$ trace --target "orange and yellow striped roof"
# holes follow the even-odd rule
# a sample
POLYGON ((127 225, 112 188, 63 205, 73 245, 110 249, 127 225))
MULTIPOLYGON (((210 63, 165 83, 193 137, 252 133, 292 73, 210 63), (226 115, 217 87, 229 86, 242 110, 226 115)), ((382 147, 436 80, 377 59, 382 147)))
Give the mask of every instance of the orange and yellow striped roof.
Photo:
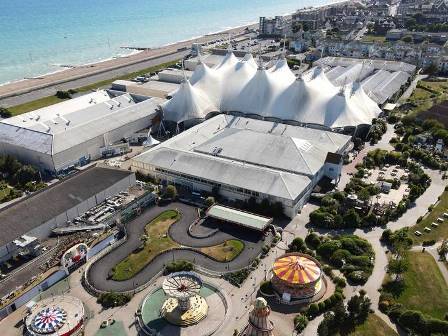
POLYGON ((274 264, 273 271, 274 273, 279 279, 291 284, 300 285, 316 282, 320 278, 321 274, 321 270, 319 266, 312 260, 304 256, 298 255, 287 255, 277 259, 274 264))

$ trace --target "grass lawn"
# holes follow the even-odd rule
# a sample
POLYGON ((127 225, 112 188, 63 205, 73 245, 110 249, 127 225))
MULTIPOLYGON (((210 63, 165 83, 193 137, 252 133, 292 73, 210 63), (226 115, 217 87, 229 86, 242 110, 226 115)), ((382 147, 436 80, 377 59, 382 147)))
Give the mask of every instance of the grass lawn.
MULTIPOLYGON (((105 80, 81 87, 73 89, 79 92, 87 92, 98 88, 107 87, 111 85, 113 81, 122 79, 123 80, 131 79, 148 73, 158 71, 162 69, 176 64, 178 60, 170 62, 164 63, 154 67, 146 68, 141 70, 117 77, 111 79, 105 80)), ((43 98, 26 103, 7 108, 13 115, 17 115, 38 109, 44 107, 52 105, 64 101, 54 96, 49 96, 43 98)))
POLYGON ((440 200, 431 212, 424 217, 420 223, 418 223, 411 228, 410 233, 415 243, 421 243, 425 240, 442 240, 448 238, 448 218, 442 223, 437 223, 440 225, 436 228, 431 226, 431 222, 437 222, 438 217, 443 217, 443 212, 448 212, 448 191, 444 191, 441 196, 440 200), (422 236, 418 237, 413 234, 417 230, 422 233, 422 236), (431 232, 428 233, 424 231, 425 226, 431 228, 431 232))
POLYGON ((243 250, 245 245, 242 241, 234 239, 228 240, 218 245, 202 248, 199 250, 202 252, 219 261, 224 262, 231 261, 235 259, 243 250))
POLYGON ((26 103, 7 108, 14 116, 17 115, 38 109, 44 107, 48 106, 64 101, 63 99, 60 99, 55 96, 48 96, 50 97, 46 97, 26 103))
MULTIPOLYGON (((396 301, 402 304, 405 308, 413 310, 418 310, 427 315, 443 320, 446 312, 448 311, 448 287, 433 257, 429 253, 415 252, 409 252, 409 269, 404 275, 404 288, 397 294, 396 301)), ((386 283, 385 288, 388 288, 386 283)))
POLYGON ((373 35, 367 34, 363 36, 361 40, 363 42, 385 42, 385 36, 377 35, 373 35))
POLYGON ((354 332, 349 334, 351 336, 392 336, 399 335, 395 331, 388 326, 381 318, 374 314, 370 314, 367 320, 363 325, 357 326, 354 332))
POLYGON ((138 249, 120 262, 113 268, 113 274, 112 279, 118 281, 126 280, 131 278, 146 266, 154 257, 163 252, 179 246, 179 245, 170 238, 168 234, 168 230, 171 225, 181 218, 181 216, 179 212, 175 210, 165 210, 149 223, 145 227, 146 234, 149 238, 149 241, 144 245, 142 249, 138 249))

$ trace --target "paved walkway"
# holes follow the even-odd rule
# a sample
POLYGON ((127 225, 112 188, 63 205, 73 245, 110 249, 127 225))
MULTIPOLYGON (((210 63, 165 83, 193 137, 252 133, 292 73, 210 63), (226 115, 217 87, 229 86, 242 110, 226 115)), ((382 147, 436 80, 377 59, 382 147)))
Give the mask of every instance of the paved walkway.
POLYGON ((244 236, 236 229, 230 229, 220 235, 202 240, 198 240, 188 235, 187 230, 189 225, 194 222, 197 217, 197 212, 195 208, 181 203, 172 203, 165 206, 156 206, 148 209, 137 218, 126 224, 128 236, 127 241, 93 264, 88 275, 90 283, 97 289, 105 291, 125 291, 132 290, 142 285, 150 280, 162 270, 165 265, 175 260, 188 260, 208 270, 216 272, 226 272, 243 268, 258 256, 264 244, 263 240, 256 240, 260 238, 259 234, 255 234, 244 236), (243 240, 245 244, 245 248, 239 256, 227 263, 218 262, 201 253, 189 249, 175 250, 159 255, 131 279, 123 281, 113 281, 109 276, 111 269, 135 250, 141 243, 140 238, 146 225, 161 212, 170 209, 178 209, 182 215, 181 219, 173 226, 174 239, 183 246, 195 247, 207 245, 214 245, 222 243, 227 239, 235 238, 243 240))

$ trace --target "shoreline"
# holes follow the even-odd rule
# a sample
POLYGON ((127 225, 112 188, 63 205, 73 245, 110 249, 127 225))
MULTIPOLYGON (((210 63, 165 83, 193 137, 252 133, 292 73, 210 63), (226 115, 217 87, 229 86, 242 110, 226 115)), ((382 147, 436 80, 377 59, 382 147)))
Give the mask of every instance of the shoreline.
POLYGON ((76 66, 72 68, 62 68, 53 72, 36 76, 32 78, 23 79, 3 84, 0 84, 0 100, 28 93, 32 91, 49 87, 82 78, 86 78, 94 75, 99 74, 144 62, 171 55, 179 54, 180 59, 182 54, 189 50, 192 43, 204 43, 215 39, 221 35, 232 34, 235 36, 240 36, 244 34, 246 28, 254 28, 257 24, 247 24, 236 27, 205 35, 198 37, 176 42, 155 48, 136 52, 132 50, 129 55, 116 58, 112 57, 98 62, 93 62, 76 66))
MULTIPOLYGON (((230 34, 237 36, 243 36, 246 28, 253 29, 258 26, 258 21, 252 21, 252 22, 214 32, 210 32, 203 35, 163 45, 159 47, 151 48, 144 50, 129 49, 123 48, 123 50, 130 50, 129 54, 121 56, 112 56, 102 60, 89 62, 71 67, 63 67, 54 71, 28 78, 21 79, 0 84, 0 104, 6 99, 15 97, 30 93, 34 91, 40 90, 82 79, 87 79, 93 76, 103 74, 124 68, 153 60, 161 59, 178 54, 179 58, 183 57, 186 51, 190 48, 192 43, 205 43, 215 39, 220 36, 230 34)), ((329 6, 341 4, 351 0, 343 0, 331 1, 325 4, 310 6, 314 9, 329 6)), ((283 14, 283 16, 291 16, 296 10, 290 13, 283 14)), ((303 7, 297 10, 304 10, 303 7)))

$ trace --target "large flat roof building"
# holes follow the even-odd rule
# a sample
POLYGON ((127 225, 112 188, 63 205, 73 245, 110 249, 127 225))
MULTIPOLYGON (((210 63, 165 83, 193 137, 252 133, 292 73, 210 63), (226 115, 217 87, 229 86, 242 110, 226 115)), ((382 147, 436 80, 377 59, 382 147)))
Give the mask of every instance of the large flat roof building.
POLYGON ((350 137, 337 133, 267 121, 229 115, 220 114, 193 127, 132 159, 131 169, 192 189, 211 192, 213 188, 218 188, 221 195, 229 199, 246 199, 252 196, 260 200, 266 198, 273 202, 281 202, 286 214, 292 218, 301 208, 317 182, 325 175, 333 179, 338 179, 340 174, 341 154, 349 147, 350 137), (334 160, 335 155, 339 160, 334 160), (332 156, 328 153, 337 154, 332 156))
POLYGON ((76 165, 101 157, 101 148, 106 148, 113 143, 130 136, 137 131, 149 127, 157 112, 158 105, 164 101, 158 98, 153 98, 141 101, 128 93, 115 96, 105 90, 95 92, 57 104, 7 119, 0 120, 0 153, 13 155, 23 162, 33 164, 41 170, 53 174, 76 165))
POLYGON ((81 215, 88 210, 104 201, 107 197, 112 196, 135 184, 135 174, 129 171, 97 167, 92 167, 73 176, 63 180, 14 204, 8 206, 0 211, 0 229, 2 233, 0 237, 0 260, 5 260, 15 249, 13 241, 22 235, 26 235, 39 238, 45 238, 49 236, 53 228, 57 227, 66 226, 68 222, 81 215))

